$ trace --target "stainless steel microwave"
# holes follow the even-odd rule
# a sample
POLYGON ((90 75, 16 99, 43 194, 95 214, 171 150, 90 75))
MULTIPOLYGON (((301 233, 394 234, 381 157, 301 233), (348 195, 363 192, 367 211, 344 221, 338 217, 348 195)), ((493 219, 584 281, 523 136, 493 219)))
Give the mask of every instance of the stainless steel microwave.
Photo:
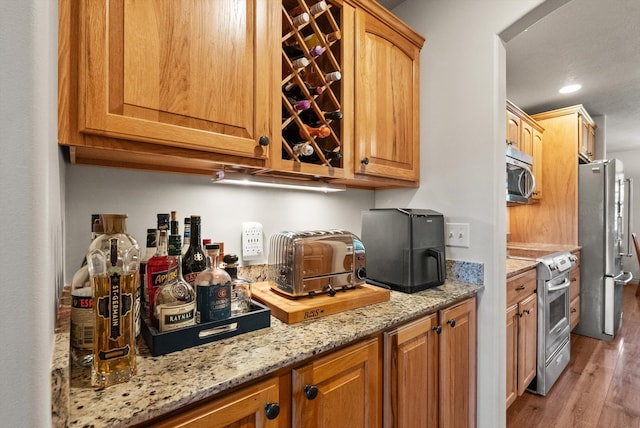
POLYGON ((533 160, 531 156, 508 145, 506 153, 506 200, 508 205, 525 204, 530 202, 533 193, 535 189, 535 178, 532 171, 532 164, 533 160))

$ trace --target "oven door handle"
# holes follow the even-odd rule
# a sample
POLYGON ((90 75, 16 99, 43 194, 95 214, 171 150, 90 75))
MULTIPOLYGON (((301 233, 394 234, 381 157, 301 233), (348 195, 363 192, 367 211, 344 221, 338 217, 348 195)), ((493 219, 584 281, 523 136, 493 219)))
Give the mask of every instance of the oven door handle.
POLYGON ((629 283, 633 278, 633 276, 632 272, 623 271, 618 275, 613 278, 616 284, 619 285, 625 285, 629 283), (622 280, 621 278, 626 275, 628 276, 622 280))
POLYGON ((565 289, 569 287, 571 283, 570 279, 569 278, 565 278, 564 282, 560 284, 556 285, 548 285, 547 288, 548 291, 557 291, 565 289))

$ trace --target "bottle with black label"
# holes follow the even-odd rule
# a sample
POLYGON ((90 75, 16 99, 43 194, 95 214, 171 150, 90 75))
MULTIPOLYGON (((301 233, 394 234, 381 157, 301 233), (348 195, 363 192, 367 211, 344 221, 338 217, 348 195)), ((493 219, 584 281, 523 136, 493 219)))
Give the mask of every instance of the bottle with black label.
POLYGON ((160 287, 155 296, 154 309, 154 317, 157 321, 157 327, 160 332, 170 331, 190 326, 195 324, 196 302, 194 289, 185 279, 182 274, 180 258, 181 258, 180 234, 172 234, 169 238, 169 254, 170 264, 177 266, 177 275, 173 278, 167 278, 167 281, 160 287))
POLYGON ((210 244, 206 246, 208 254, 208 264, 206 269, 198 274, 195 281, 197 308, 196 322, 199 324, 229 318, 231 314, 231 279, 228 273, 224 270, 219 268, 219 244, 210 244))
POLYGON ((148 288, 146 284, 146 270, 148 261, 153 257, 156 251, 157 243, 157 229, 148 228, 147 231, 145 252, 140 262, 139 279, 139 286, 141 290, 141 302, 142 306, 141 309, 145 315, 149 315, 149 299, 148 288))
POLYGON ((126 232, 126 214, 103 214, 102 219, 104 234, 95 239, 90 246, 87 256, 87 262, 93 291, 94 307, 94 327, 93 360, 91 378, 91 385, 103 388, 114 384, 128 381, 136 372, 135 317, 135 296, 137 285, 140 253, 139 246, 135 238, 126 232))
POLYGON ((198 274, 207 268, 206 254, 201 244, 201 216, 191 216, 190 225, 190 230, 191 234, 190 245, 183 257, 181 267, 182 265, 182 273, 186 281, 193 286, 198 274))

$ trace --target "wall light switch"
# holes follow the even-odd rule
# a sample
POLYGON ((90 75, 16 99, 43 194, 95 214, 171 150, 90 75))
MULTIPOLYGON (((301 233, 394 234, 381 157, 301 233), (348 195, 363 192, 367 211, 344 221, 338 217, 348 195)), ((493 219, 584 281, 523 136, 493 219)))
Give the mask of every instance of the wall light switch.
POLYGON ((467 223, 445 223, 445 242, 446 246, 464 247, 467 248, 470 246, 470 225, 467 223))

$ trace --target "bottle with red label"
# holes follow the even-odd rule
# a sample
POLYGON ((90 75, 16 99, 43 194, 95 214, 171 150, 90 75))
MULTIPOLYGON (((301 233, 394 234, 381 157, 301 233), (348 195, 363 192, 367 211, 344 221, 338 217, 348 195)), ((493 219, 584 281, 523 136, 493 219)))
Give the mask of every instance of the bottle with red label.
POLYGON ((158 289, 169 280, 177 278, 178 270, 177 262, 175 258, 170 258, 168 254, 168 236, 169 232, 168 228, 163 228, 158 230, 158 234, 157 247, 154 256, 148 260, 146 268, 146 282, 148 299, 148 314, 151 321, 155 323, 154 310, 155 295, 158 289))

